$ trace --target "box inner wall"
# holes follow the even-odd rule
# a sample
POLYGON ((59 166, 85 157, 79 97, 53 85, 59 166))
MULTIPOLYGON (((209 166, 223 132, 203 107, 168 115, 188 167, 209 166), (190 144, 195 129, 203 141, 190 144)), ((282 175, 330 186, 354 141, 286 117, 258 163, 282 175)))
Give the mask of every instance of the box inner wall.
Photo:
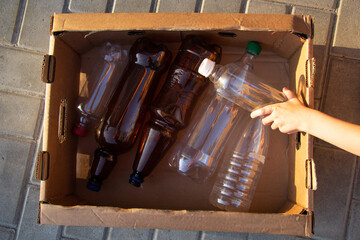
MULTIPOLYGON (((118 162, 110 177, 106 180, 100 193, 95 193, 85 189, 87 173, 93 152, 97 145, 92 134, 85 139, 80 139, 76 157, 77 167, 76 176, 76 188, 73 195, 85 200, 89 205, 114 206, 128 208, 140 207, 145 208, 201 210, 217 210, 208 203, 208 196, 215 178, 210 179, 209 184, 196 184, 189 179, 178 174, 167 166, 167 156, 163 159, 151 175, 145 181, 142 188, 138 189, 127 183, 129 176, 132 171, 131 168, 137 144, 127 153, 119 156, 118 162)), ((270 150, 255 196, 251 212, 277 212, 288 199, 289 169, 287 152, 289 144, 288 136, 272 130, 270 150)), ((289 87, 289 60, 271 51, 265 45, 265 49, 257 59, 255 65, 256 72, 263 78, 265 82, 280 90, 284 86, 289 87)), ((225 64, 239 58, 243 53, 246 42, 241 42, 236 46, 230 46, 227 39, 220 44, 223 48, 223 55, 221 64, 225 64)), ((91 62, 87 62, 90 58, 85 54, 81 54, 81 75, 86 75, 90 70, 91 62)), ((171 37, 169 43, 165 43, 175 56, 180 43, 175 37, 171 37)), ((155 34, 153 40, 159 44, 159 37, 155 34)), ((69 107, 75 107, 76 103, 69 103, 69 107)), ((139 38, 131 36, 131 41, 139 38)), ((69 126, 73 126, 74 122, 69 122, 69 126)), ((127 43, 124 47, 129 48, 129 43, 127 43)), ((210 43, 218 43, 210 39, 210 43)), ((178 139, 182 136, 180 131, 178 139)), ((163 74, 163 80, 167 75, 163 74)), ((96 44, 101 41, 97 39, 96 44)), ((73 114, 73 110, 68 110, 73 114)), ((68 137, 75 138, 73 135, 68 137)), ((102 36, 97 38, 106 38, 102 36)))

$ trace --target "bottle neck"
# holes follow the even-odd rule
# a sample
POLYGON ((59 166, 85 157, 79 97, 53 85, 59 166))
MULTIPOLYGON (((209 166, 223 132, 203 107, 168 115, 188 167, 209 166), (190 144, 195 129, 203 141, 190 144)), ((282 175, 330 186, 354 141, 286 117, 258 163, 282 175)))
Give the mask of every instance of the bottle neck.
POLYGON ((81 114, 79 120, 78 124, 83 127, 88 127, 89 123, 90 123, 90 121, 88 117, 89 116, 87 116, 83 114, 81 114))
MULTIPOLYGON (((249 70, 253 70, 254 68, 254 61, 257 55, 249 54, 251 53, 246 52, 242 57, 233 63, 234 64, 240 67, 245 69, 246 71, 249 70)), ((212 83, 213 82, 215 85, 220 79, 220 77, 223 73, 221 69, 223 68, 223 66, 216 64, 212 70, 210 75, 208 77, 212 83)))
POLYGON ((215 84, 218 81, 221 74, 221 72, 219 70, 223 67, 220 65, 216 64, 212 70, 209 76, 208 75, 209 80, 215 84))
POLYGON ((252 70, 253 70, 254 66, 254 61, 256 57, 256 55, 251 54, 247 52, 245 52, 245 54, 238 60, 234 62, 235 64, 240 65, 247 69, 252 70))

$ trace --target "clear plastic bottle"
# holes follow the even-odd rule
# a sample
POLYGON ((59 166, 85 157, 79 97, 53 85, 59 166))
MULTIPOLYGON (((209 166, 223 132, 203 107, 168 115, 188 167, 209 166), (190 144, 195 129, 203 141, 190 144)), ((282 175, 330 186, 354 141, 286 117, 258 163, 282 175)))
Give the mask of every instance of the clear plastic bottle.
POLYGON ((255 42, 249 42, 246 49, 246 53, 239 60, 224 66, 218 64, 206 58, 201 64, 199 68, 199 73, 210 79, 214 84, 218 94, 227 99, 235 103, 246 110, 251 111, 266 105, 286 101, 287 99, 285 94, 266 84, 250 70, 253 68, 253 62, 255 58, 261 51, 261 47, 255 42))
POLYGON ((241 137, 237 143, 234 151, 228 155, 225 154, 223 162, 221 166, 211 193, 209 199, 212 205, 224 210, 233 211, 240 211, 245 212, 249 211, 250 207, 256 188, 258 181, 260 177, 268 150, 269 140, 269 126, 264 126, 260 117, 249 121, 247 127, 242 129, 243 133, 241 137))
POLYGON ((82 90, 81 96, 84 91, 88 92, 88 96, 85 101, 80 103, 78 106, 78 110, 80 114, 77 124, 73 127, 73 133, 83 137, 87 135, 89 125, 93 122, 99 121, 105 112, 110 101, 117 87, 120 83, 122 73, 127 62, 127 51, 123 49, 120 45, 108 42, 99 47, 100 54, 102 58, 97 62, 94 69, 89 76, 88 81, 90 87, 82 90))
POLYGON ((192 121, 182 137, 179 144, 174 147, 169 162, 170 167, 177 169, 178 173, 187 176, 197 183, 205 183, 215 170, 224 148, 228 141, 228 137, 237 125, 245 111, 235 104, 222 97, 210 89, 194 117, 197 121, 192 121))
POLYGON ((261 52, 261 48, 259 44, 254 42, 249 42, 246 49, 246 53, 238 60, 225 66, 217 65, 211 60, 205 59, 199 67, 199 73, 207 77, 213 82, 216 91, 202 101, 195 116, 191 121, 188 128, 182 138, 180 143, 173 149, 169 162, 170 166, 177 169, 180 174, 187 176, 197 182, 205 182, 214 172, 223 153, 223 150, 228 141, 231 132, 238 128, 242 118, 255 108, 271 103, 281 102, 287 99, 283 93, 263 83, 253 72, 253 64, 256 57, 261 52))

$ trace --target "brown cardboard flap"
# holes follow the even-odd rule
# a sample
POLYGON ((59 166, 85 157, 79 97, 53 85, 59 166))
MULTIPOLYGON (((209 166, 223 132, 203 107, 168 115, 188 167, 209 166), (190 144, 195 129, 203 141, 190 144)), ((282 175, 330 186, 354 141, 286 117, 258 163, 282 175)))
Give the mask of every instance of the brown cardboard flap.
POLYGON ((96 13, 86 14, 88 13, 72 14, 55 14, 52 31, 54 32, 71 31, 81 31, 132 30, 186 30, 212 30, 216 29, 261 30, 284 31, 290 31, 301 35, 310 37, 312 33, 311 23, 308 18, 298 15, 254 14, 236 14, 214 13, 96 13))
MULTIPOLYGON (((306 209, 312 209, 312 200, 313 196, 312 190, 307 189, 306 175, 307 177, 306 160, 308 159, 312 159, 313 151, 312 138, 309 134, 299 133, 296 140, 292 141, 292 143, 298 142, 297 148, 293 147, 290 147, 291 151, 295 151, 290 155, 294 154, 295 158, 294 161, 290 161, 290 183, 295 183, 289 186, 289 200, 296 203, 306 209)), ((312 39, 308 39, 303 45, 290 59, 290 72, 291 76, 295 81, 291 83, 291 87, 300 99, 305 104, 312 108, 313 105, 313 86, 306 84, 306 78, 308 66, 308 59, 312 59, 313 55, 312 50, 312 39)))
POLYGON ((311 231, 307 228, 311 219, 311 215, 285 214, 263 214, 241 213, 217 211, 186 211, 188 210, 177 211, 146 209, 126 209, 110 207, 79 206, 67 207, 41 203, 40 223, 54 225, 68 225, 71 218, 71 225, 79 226, 83 225, 85 219, 88 226, 111 227, 116 227, 120 226, 125 228, 168 229, 213 231, 240 232, 267 233, 306 236, 311 236, 311 231))
POLYGON ((42 184, 46 187, 41 187, 41 200, 45 201, 56 196, 64 196, 72 193, 74 188, 75 168, 76 161, 68 161, 76 158, 76 143, 74 139, 69 139, 65 142, 62 136, 69 135, 70 128, 66 128, 67 123, 62 121, 71 121, 75 114, 75 104, 77 97, 77 86, 80 67, 80 63, 79 56, 70 49, 64 42, 57 38, 53 38, 55 43, 50 49, 51 55, 55 56, 57 60, 56 69, 54 77, 54 82, 46 86, 45 112, 44 125, 44 133, 43 150, 49 152, 51 159, 49 166, 48 179, 42 184), (62 104, 67 101, 67 107, 74 110, 69 110, 69 117, 61 116, 62 110, 62 104), (59 134, 59 129, 61 130, 59 134))
POLYGON ((292 202, 288 201, 287 201, 279 211, 279 213, 294 214, 300 214, 306 210, 302 207, 292 202))

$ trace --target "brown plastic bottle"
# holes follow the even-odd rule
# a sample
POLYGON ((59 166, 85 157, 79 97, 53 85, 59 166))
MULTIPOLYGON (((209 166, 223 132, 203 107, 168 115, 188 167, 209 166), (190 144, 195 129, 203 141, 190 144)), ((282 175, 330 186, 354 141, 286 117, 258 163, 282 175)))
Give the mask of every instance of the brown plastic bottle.
POLYGON ((88 189, 96 192, 100 191, 101 185, 102 185, 102 181, 106 179, 108 177, 116 163, 117 159, 117 156, 103 148, 97 148, 94 153, 94 159, 89 173, 91 177, 88 181, 87 186, 88 189))
POLYGON ((209 45, 200 36, 189 36, 184 39, 176 57, 168 73, 166 81, 159 94, 150 108, 151 118, 145 125, 141 135, 141 139, 133 166, 133 172, 130 177, 129 183, 135 186, 139 187, 146 177, 155 167, 175 140, 178 131, 186 126, 191 115, 196 100, 206 87, 208 82, 206 78, 198 74, 198 68, 201 62, 206 58, 211 59, 219 63, 221 55, 221 48, 217 45, 209 45))
POLYGON ((133 45, 130 50, 129 57, 129 61, 121 79, 123 85, 116 89, 114 96, 110 102, 108 109, 97 129, 96 135, 96 139, 100 146, 96 151, 95 156, 90 173, 91 176, 88 183, 88 188, 95 191, 99 191, 101 186, 101 182, 109 175, 116 162, 116 155, 126 151, 133 145, 144 120, 145 114, 162 74, 166 71, 171 61, 171 52, 163 45, 156 45, 147 38, 139 38, 133 45))

